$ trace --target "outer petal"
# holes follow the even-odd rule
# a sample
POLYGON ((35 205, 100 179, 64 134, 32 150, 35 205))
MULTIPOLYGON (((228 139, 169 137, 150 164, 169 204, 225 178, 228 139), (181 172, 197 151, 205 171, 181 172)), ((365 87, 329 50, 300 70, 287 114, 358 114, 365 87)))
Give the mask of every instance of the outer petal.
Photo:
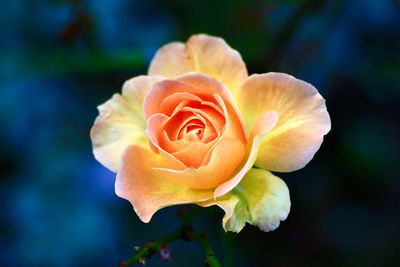
POLYGON ((164 207, 172 205, 190 203, 210 199, 212 196, 212 190, 198 190, 175 184, 168 179, 156 173, 152 168, 161 165, 162 161, 155 153, 136 145, 127 147, 122 158, 123 161, 122 166, 117 175, 115 189, 117 195, 130 201, 139 217, 144 222, 149 222, 153 214, 158 210, 164 207))
POLYGON ((122 95, 126 97, 126 98, 129 103, 131 109, 133 109, 142 122, 146 125, 146 121, 144 117, 143 106, 144 100, 151 90, 154 84, 166 78, 159 76, 143 76, 143 75, 131 79, 126 81, 123 86, 122 91, 122 95))
POLYGON ((222 197, 217 199, 198 203, 198 205, 206 207, 206 206, 217 205, 221 207, 226 213, 223 219, 223 228, 227 231, 239 232, 244 226, 246 222, 259 227, 262 231, 270 231, 274 230, 279 226, 280 222, 286 219, 290 209, 290 200, 288 188, 282 180, 265 170, 252 168, 245 176, 237 187, 233 191, 222 197))
POLYGON ((239 53, 231 48, 223 39, 217 37, 213 37, 203 34, 191 36, 186 44, 175 42, 166 45, 159 49, 151 63, 148 71, 149 75, 161 75, 169 78, 173 78, 179 75, 189 72, 196 72, 206 74, 225 84, 234 96, 242 84, 248 76, 246 67, 239 53))
POLYGON ((325 105, 325 101, 313 86, 303 81, 297 79, 289 75, 280 73, 267 73, 269 74, 252 75, 243 85, 239 93, 239 100, 238 105, 246 122, 247 127, 251 127, 259 116, 268 110, 276 110, 279 116, 279 121, 272 131, 262 141, 255 165, 268 170, 286 172, 296 170, 303 167, 308 163, 319 148, 323 140, 323 136, 329 132, 330 128, 330 119, 325 105))
POLYGON ((145 131, 145 125, 142 120, 139 119, 137 115, 130 107, 125 97, 115 93, 112 98, 98 107, 100 115, 96 119, 91 131, 91 138, 93 146, 93 152, 96 159, 106 167, 112 171, 117 172, 121 165, 121 156, 126 147, 132 144, 136 144, 145 146, 149 143, 145 131))
POLYGON ((147 147, 148 141, 145 131, 146 127, 146 121, 144 118, 142 105, 145 96, 151 89, 153 84, 161 80, 163 77, 155 77, 139 76, 126 81, 123 87, 123 96, 115 93, 112 98, 98 107, 99 115, 96 119, 90 134, 93 146, 93 152, 96 159, 106 167, 112 171, 117 172, 121 165, 121 157, 122 153, 128 145, 136 144, 147 147))

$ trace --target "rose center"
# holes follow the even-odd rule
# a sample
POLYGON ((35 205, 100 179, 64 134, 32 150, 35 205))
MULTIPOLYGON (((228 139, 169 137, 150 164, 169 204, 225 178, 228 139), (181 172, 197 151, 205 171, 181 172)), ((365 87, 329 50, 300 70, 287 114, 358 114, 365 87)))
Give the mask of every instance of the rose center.
POLYGON ((186 134, 185 139, 188 141, 198 141, 202 140, 204 133, 204 126, 195 125, 191 125, 186 128, 186 134))

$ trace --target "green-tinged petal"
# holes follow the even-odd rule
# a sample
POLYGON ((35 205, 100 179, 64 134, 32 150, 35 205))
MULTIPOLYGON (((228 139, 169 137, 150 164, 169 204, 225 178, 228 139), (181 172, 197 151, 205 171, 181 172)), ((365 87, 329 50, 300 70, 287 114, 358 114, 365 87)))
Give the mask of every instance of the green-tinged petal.
POLYGON ((91 130, 91 138, 93 146, 93 152, 96 159, 106 167, 112 171, 117 172, 121 165, 121 156, 126 147, 133 144, 148 147, 148 139, 145 131, 146 127, 146 120, 145 120, 142 107, 144 98, 152 88, 153 84, 161 80, 163 77, 153 76, 139 76, 126 81, 122 90, 122 95, 114 93, 113 97, 98 107, 99 113, 91 130))
POLYGON ((223 219, 223 226, 226 231, 240 232, 244 226, 246 222, 259 227, 262 231, 271 231, 277 228, 281 221, 285 220, 290 210, 290 201, 288 188, 282 180, 266 170, 252 168, 245 176, 237 187, 225 195, 216 199, 198 203, 198 205, 205 207, 213 205, 217 205, 223 209, 226 213, 223 219))

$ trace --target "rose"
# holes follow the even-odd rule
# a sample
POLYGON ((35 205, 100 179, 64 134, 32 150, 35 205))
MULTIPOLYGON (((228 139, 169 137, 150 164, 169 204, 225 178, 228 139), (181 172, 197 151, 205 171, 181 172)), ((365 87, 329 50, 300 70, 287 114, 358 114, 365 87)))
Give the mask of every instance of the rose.
POLYGON ((247 222, 267 232, 274 229, 289 215, 290 203, 288 190, 284 182, 269 171, 287 172, 299 169, 307 164, 321 145, 324 136, 330 129, 330 120, 324 100, 313 86, 286 74, 272 73, 248 76, 246 68, 238 52, 229 47, 222 39, 205 35, 194 35, 184 44, 176 42, 165 45, 157 52, 150 65, 148 76, 137 76, 125 82, 121 94, 117 94, 99 107, 99 114, 91 131, 94 154, 97 160, 112 171, 118 172, 115 186, 116 194, 130 201, 141 220, 147 223, 158 209, 171 205, 187 203, 195 203, 201 206, 219 205, 225 212, 223 223, 224 229, 239 232, 247 222))

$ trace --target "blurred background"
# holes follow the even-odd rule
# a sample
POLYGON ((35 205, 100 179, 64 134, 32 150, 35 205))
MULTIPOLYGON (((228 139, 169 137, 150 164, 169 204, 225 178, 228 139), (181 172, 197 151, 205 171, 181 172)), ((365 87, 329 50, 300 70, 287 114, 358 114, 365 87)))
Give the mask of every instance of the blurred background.
MULTIPOLYGON (((208 232, 210 241, 223 266, 395 266, 400 264, 400 14, 400 2, 393 0, 339 0, 257 1, 111 0, 29 1, 1 1, 0 16, 0 167, 1 175, 0 198, 2 206, 0 212, 0 266, 117 266, 118 262, 134 255, 133 246, 140 245, 174 230, 180 223, 175 214, 180 207, 170 207, 157 212, 149 224, 142 224, 126 200, 118 198, 114 192, 115 175, 99 164, 92 155, 89 131, 97 114, 96 107, 121 90, 124 81, 134 76, 146 73, 150 61, 157 49, 164 44, 175 40, 184 41, 193 33, 206 33, 222 37, 243 56, 250 73, 277 71, 288 73, 313 84, 326 99, 332 122, 332 129, 315 158, 302 170, 280 175, 290 188, 292 207, 288 218, 275 232, 265 233, 250 225, 239 234, 224 233, 221 226, 222 210, 215 208, 203 209, 200 217, 195 220, 194 227, 202 232, 208 232)), ((171 244, 172 262, 166 264, 155 257, 148 261, 148 266, 203 266, 204 256, 197 244, 178 241, 171 244)))

